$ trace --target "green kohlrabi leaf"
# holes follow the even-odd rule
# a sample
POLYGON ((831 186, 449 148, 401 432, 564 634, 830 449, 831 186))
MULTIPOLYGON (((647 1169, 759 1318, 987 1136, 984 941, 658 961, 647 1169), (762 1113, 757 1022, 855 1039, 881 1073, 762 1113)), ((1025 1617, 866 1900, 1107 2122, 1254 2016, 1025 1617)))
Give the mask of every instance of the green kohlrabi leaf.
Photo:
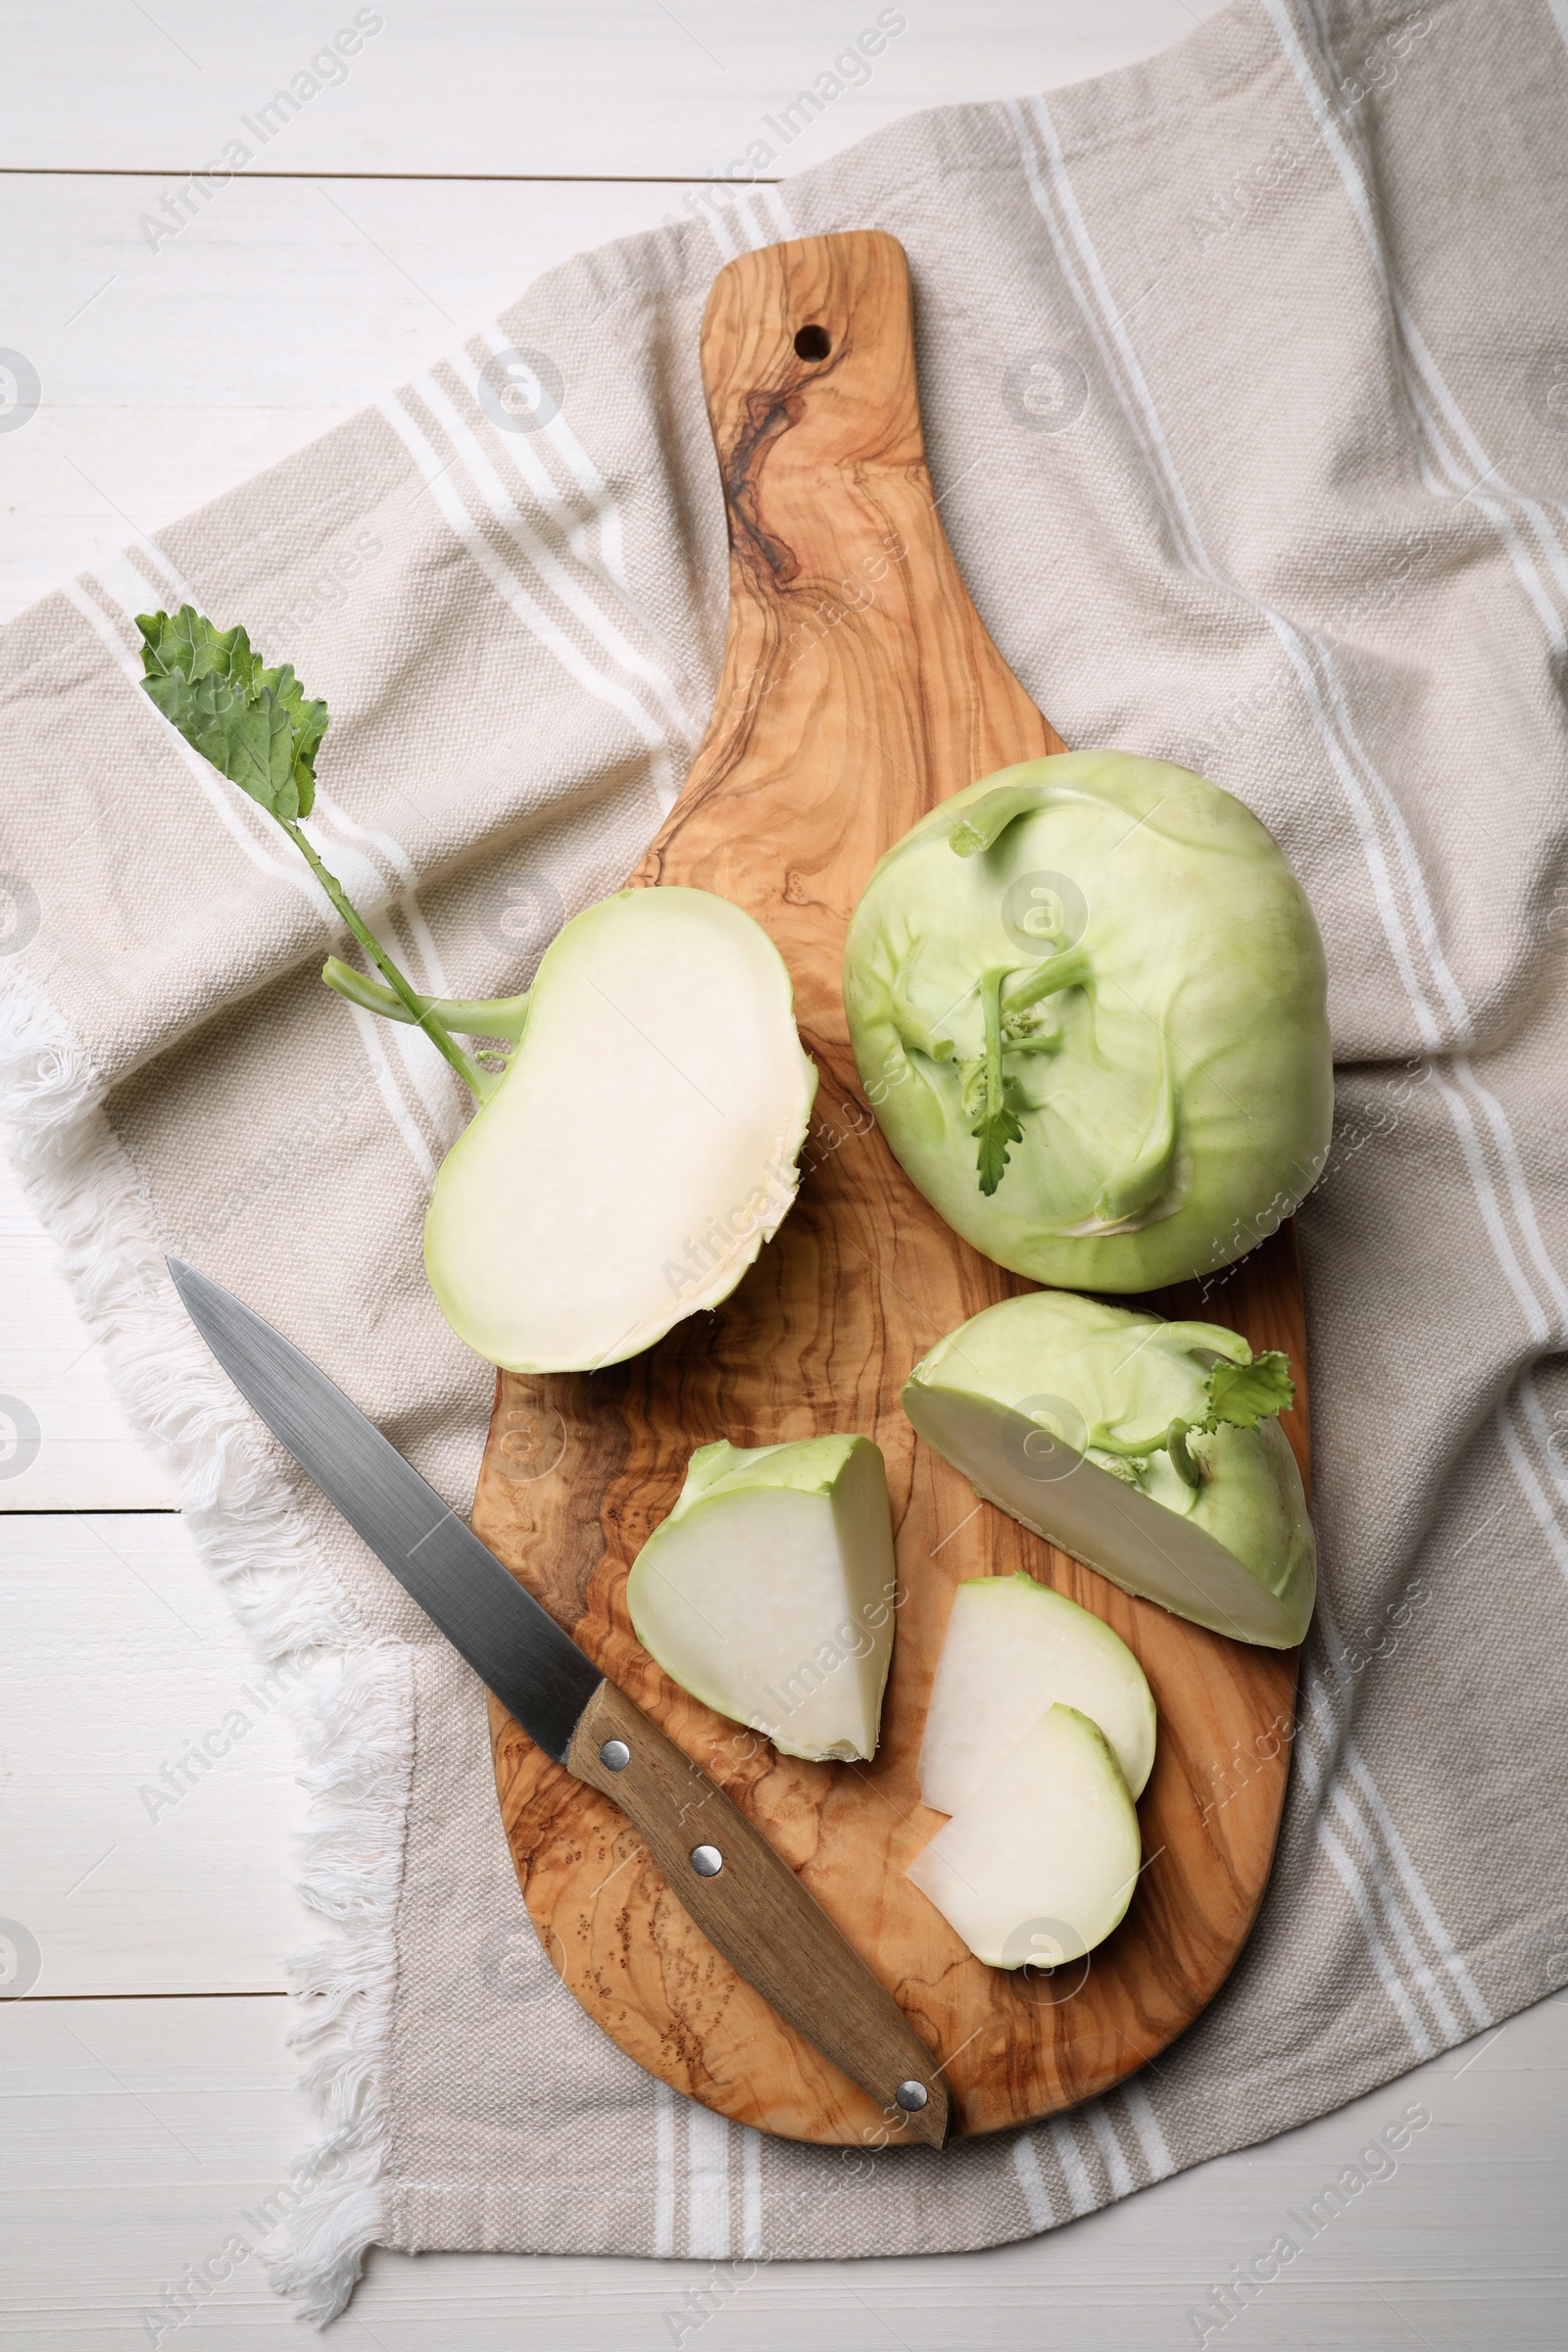
POLYGON ((1260 1421, 1288 1409, 1294 1403, 1295 1386, 1290 1376, 1288 1356, 1279 1350, 1268 1350, 1245 1363, 1222 1361, 1214 1366, 1207 1379, 1208 1428, 1226 1423, 1245 1429, 1254 1429, 1260 1421))
POLYGON ((164 612, 137 616, 143 637, 144 688, 165 716, 216 768, 280 820, 297 820, 309 814, 315 799, 315 758, 329 721, 325 703, 307 699, 290 664, 265 668, 254 654, 243 626, 220 632, 187 604, 172 617, 164 612))
POLYGON ((984 1110, 970 1132, 978 1141, 977 1168, 981 1193, 988 1197, 996 1192, 1007 1164, 1010 1147, 1022 1140, 1023 1129, 1014 1111, 1004 1102, 991 1110, 984 1110))
POLYGON ((984 1010, 985 1050, 979 1076, 982 1090, 978 1115, 969 1131, 978 1141, 977 1168, 980 1193, 987 1198, 996 1192, 1008 1162, 1010 1148, 1022 1141, 1024 1131, 1019 1118, 1015 1085, 1003 1068, 1001 992, 1006 976, 1004 967, 999 966, 986 972, 979 987, 984 1010))
POLYGON ((144 638, 143 661, 148 676, 177 671, 191 685, 202 675, 216 675, 243 691, 249 688, 258 665, 243 626, 220 632, 187 604, 172 616, 162 612, 137 617, 144 638))
POLYGON ((203 675, 192 687, 177 672, 147 682, 148 694, 183 736, 224 775, 274 815, 296 817, 307 812, 310 800, 295 778, 295 734, 284 707, 265 688, 253 700, 216 675, 203 675))
MULTIPOLYGON (((163 611, 137 616, 143 639, 144 689, 156 707, 197 752, 275 819, 302 855, 331 906, 387 984, 384 988, 331 956, 322 979, 352 1001, 421 1028, 477 1099, 483 1100, 500 1081, 457 1045, 439 1001, 419 996, 352 906, 337 878, 328 870, 303 826, 316 798, 315 760, 329 721, 326 703, 306 698, 292 665, 263 666, 241 625, 222 632, 187 604, 172 616, 163 611)), ((508 999, 489 1006, 472 1001, 450 1004, 451 1014, 484 1035, 517 1035, 521 1000, 508 999)))
POLYGON ((255 678, 262 691, 272 693, 287 714, 294 734, 294 768, 296 784, 302 791, 301 815, 308 814, 315 791, 315 758, 329 721, 325 701, 307 699, 291 665, 286 663, 274 668, 257 668, 255 678))

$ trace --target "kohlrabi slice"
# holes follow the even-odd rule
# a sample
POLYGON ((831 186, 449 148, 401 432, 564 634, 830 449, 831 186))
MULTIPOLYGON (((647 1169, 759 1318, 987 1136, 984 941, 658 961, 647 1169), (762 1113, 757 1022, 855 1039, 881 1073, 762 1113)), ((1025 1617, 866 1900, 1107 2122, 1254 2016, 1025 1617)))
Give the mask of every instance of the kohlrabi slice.
POLYGON ((734 905, 704 892, 670 887, 619 893, 569 921, 547 952, 531 991, 501 999, 431 999, 417 993, 349 900, 305 828, 316 800, 316 762, 329 724, 326 704, 307 699, 291 665, 265 666, 241 626, 222 631, 189 606, 141 616, 145 691, 172 728, 273 818, 307 862, 330 909, 359 943, 379 980, 330 956, 321 978, 356 1005, 420 1029, 482 1106, 442 1166, 425 1227, 425 1264, 437 1298, 457 1334, 494 1363, 525 1373, 592 1369, 643 1351, 684 1316, 724 1299, 791 1206, 816 1076, 796 1036, 788 973, 764 932, 734 905), (462 1034, 492 1041, 477 1057, 458 1041, 462 1034))
POLYGON ((551 943, 530 992, 525 1028, 501 1086, 481 1106, 441 1168, 425 1225, 425 1262, 433 1291, 453 1330, 491 1362, 525 1373, 594 1368, 640 1353, 692 1311, 715 1305, 729 1294, 791 1206, 816 1078, 795 1031, 789 976, 775 948, 753 918, 725 900, 699 890, 662 887, 625 892, 579 912, 551 943))
POLYGON ((1237 1258, 1292 1212, 1325 1163, 1333 1109, 1324 952, 1308 902, 1272 837, 1242 803, 1185 768, 1103 750, 1043 758, 979 781, 928 812, 876 865, 848 929, 843 994, 858 1069, 890 1146, 916 1186, 959 1234, 994 1260, 1041 1282, 1113 1293, 1153 1289, 1237 1258))
POLYGON ((1097 1724, 1110 1745, 1134 1800, 1142 1793, 1153 1762, 1156 1712, 1147 1680, 1131 1650, 1102 1619, 1025 1574, 968 1581, 957 1587, 928 1705, 918 1772, 922 1802, 948 1814, 960 1809, 1049 1707, 1060 1701, 1097 1724))
POLYGON ((766 1734, 783 1753, 818 1760, 871 1757, 877 1744, 880 1706, 891 1655, 896 1594, 891 1514, 882 1453, 861 1437, 833 1435, 751 1449, 715 1443, 696 1451, 675 1508, 644 1544, 628 1574, 627 1602, 636 1635, 671 1678, 716 1711, 766 1734))
POLYGON ((1277 1415, 1295 1394, 1282 1355, 1253 1356, 1246 1340, 1216 1325, 1176 1323, 1063 1293, 1040 1292, 993 1305, 948 1336, 915 1367, 902 1394, 905 1410, 920 1435, 963 1473, 982 1496, 1121 1587, 1213 1631, 1271 1647, 1294 1647, 1306 1632, 1315 1596, 1315 1546, 1299 1473, 1277 1415))
POLYGON ((1141 1839, 1135 1807, 1111 1747, 1098 1726, 1071 1706, 1052 1705, 916 1857, 905 1874, 931 1900, 977 1957, 995 1967, 1054 1966, 1079 1958, 1105 1938, 1119 1923, 1131 1902, 1141 1865, 1141 1839))

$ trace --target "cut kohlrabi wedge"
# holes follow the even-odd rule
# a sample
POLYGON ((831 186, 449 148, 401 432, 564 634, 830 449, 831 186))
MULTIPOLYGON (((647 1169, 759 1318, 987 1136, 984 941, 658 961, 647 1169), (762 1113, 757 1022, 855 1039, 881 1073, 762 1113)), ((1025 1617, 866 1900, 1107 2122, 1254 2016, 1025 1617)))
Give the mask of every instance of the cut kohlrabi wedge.
POLYGON ((623 892, 575 915, 550 945, 530 992, 523 1034, 500 1086, 481 1105, 441 1168, 425 1225, 425 1262, 433 1291, 453 1330, 481 1355, 506 1368, 531 1373, 598 1368, 640 1353, 685 1316, 726 1298, 792 1203, 817 1076, 796 1034, 789 974, 766 933, 743 910, 707 891, 662 887, 623 892))
POLYGON ((1140 1832, 1134 1805, 1112 1750, 1099 1727, 1074 1708, 1059 1703, 1050 1708, 910 1864, 906 1875, 931 1900, 977 1957, 995 1967, 1054 1966, 1079 1958, 1109 1936, 1128 1909, 1141 1866, 1140 1832))
POLYGON ((916 1366, 902 1394, 905 1409, 919 1434, 966 1476, 981 1495, 1121 1587, 1215 1632, 1270 1647, 1294 1647, 1305 1635, 1315 1597, 1315 1547, 1298 1468, 1276 1415, 1295 1395, 1283 1355, 1253 1358, 1245 1339, 1217 1325, 1175 1323, 1061 1292, 1039 1292, 992 1306, 948 1336, 916 1366))
POLYGON ((961 1808, 1050 1706, 1061 1701, 1095 1722, 1109 1742, 1134 1800, 1142 1793, 1152 1768, 1155 1743, 1155 1708, 1148 1683, 1133 1652, 1102 1619, 1025 1574, 968 1581, 958 1586, 938 1663, 917 1769, 923 1803, 950 1814, 961 1808))
POLYGON ((627 1602, 636 1635, 671 1678, 716 1711, 766 1734, 783 1753, 818 1760, 871 1757, 877 1744, 880 1706, 891 1655, 896 1595, 891 1514, 882 1453, 865 1438, 833 1435, 751 1449, 715 1443, 695 1452, 677 1504, 639 1551, 628 1578, 627 1602))

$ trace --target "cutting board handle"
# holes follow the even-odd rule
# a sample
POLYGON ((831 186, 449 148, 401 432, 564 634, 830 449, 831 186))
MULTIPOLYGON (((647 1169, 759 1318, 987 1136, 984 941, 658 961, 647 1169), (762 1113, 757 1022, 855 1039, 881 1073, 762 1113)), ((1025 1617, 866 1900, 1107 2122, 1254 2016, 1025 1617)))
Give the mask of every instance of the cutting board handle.
POLYGON ((729 515, 732 555, 742 577, 761 592, 790 589, 809 574, 825 586, 839 572, 841 589, 858 608, 870 583, 892 567, 873 553, 897 537, 887 501, 903 487, 930 507, 913 363, 910 290, 904 249, 884 232, 865 231, 773 246, 744 256, 720 272, 709 298, 702 337, 703 374, 729 515))
POLYGON ((729 524, 731 596, 727 644, 712 717, 690 781, 641 878, 658 880, 663 848, 738 764, 776 774, 799 755, 802 720, 846 738, 887 817, 864 846, 875 856, 934 802, 1035 747, 1043 753, 1064 748, 1003 661, 970 600, 948 545, 926 466, 915 376, 909 270, 903 247, 887 232, 868 230, 799 240, 740 256, 716 277, 702 329, 702 369, 729 524), (889 679, 921 681, 919 704, 888 700, 889 679))

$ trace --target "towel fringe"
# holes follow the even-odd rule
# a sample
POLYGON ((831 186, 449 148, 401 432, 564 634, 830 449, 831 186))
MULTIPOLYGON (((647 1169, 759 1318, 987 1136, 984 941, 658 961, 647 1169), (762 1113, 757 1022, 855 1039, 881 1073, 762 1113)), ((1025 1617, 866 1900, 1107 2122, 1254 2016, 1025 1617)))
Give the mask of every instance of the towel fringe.
POLYGON ((181 1508, 199 1549, 262 1656, 270 1662, 304 1652, 334 1653, 327 1690, 305 1688, 292 1710, 314 1809, 299 1843, 304 1900, 338 1926, 338 1935, 288 1959, 298 2018, 289 2038, 310 2053, 302 2084, 318 2100, 323 2134, 292 2167, 292 2204, 266 2260, 274 2282, 319 2327, 340 2313, 385 2222, 386 2064, 413 1724, 412 1661, 405 1645, 372 1641, 358 1611, 318 1556, 252 1416, 215 1368, 169 1283, 149 1197, 104 1113, 105 1080, 62 1017, 19 968, 0 974, 0 1116, 24 1192, 58 1248, 70 1287, 131 1420, 178 1476, 181 1508))
POLYGON ((343 2310, 361 2274, 367 2249, 384 2233, 387 2117, 384 2090, 396 1975, 395 1914, 401 1886, 412 1761, 413 1661, 408 1645, 383 1642, 346 1659, 330 1687, 303 1692, 296 1717, 314 1813, 300 1840, 305 1899, 338 1925, 335 1937, 295 1955, 291 1964, 304 2013, 289 2039, 308 2054, 303 2085, 318 2100, 323 2135, 294 2170, 299 2198, 263 2260, 274 2288, 298 2300, 301 2316, 322 2327, 343 2310))

